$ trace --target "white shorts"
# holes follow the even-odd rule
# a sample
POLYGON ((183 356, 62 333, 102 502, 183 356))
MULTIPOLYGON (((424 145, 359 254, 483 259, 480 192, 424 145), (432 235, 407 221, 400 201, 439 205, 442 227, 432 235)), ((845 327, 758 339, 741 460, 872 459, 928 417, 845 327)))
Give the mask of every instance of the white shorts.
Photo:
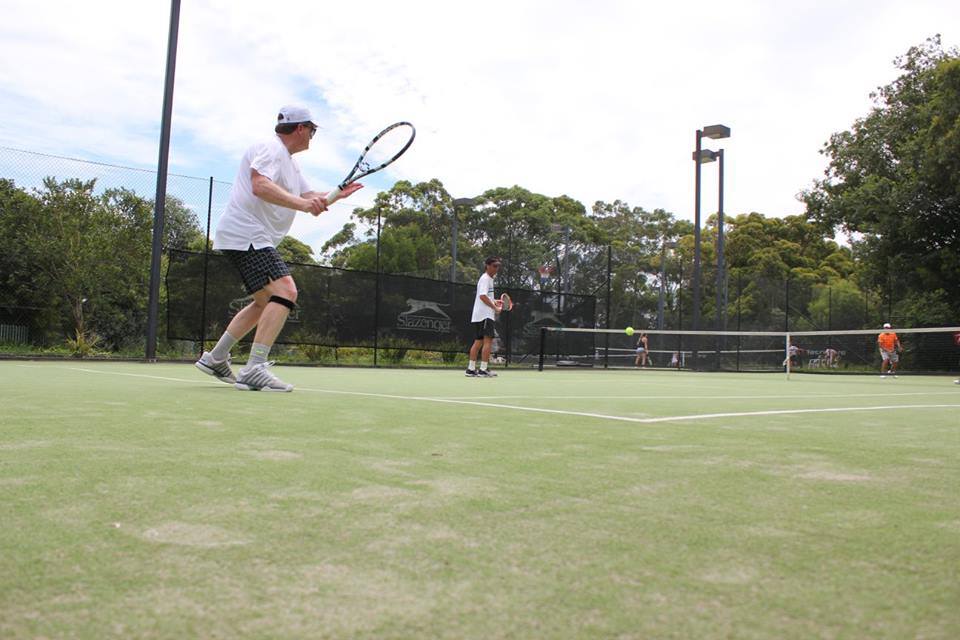
POLYGON ((880 351, 883 359, 892 363, 898 363, 899 359, 899 356, 896 350, 890 351, 886 351, 882 349, 880 351))
POLYGON ((639 355, 645 353, 645 349, 643 347, 639 347, 636 349, 636 353, 639 355))

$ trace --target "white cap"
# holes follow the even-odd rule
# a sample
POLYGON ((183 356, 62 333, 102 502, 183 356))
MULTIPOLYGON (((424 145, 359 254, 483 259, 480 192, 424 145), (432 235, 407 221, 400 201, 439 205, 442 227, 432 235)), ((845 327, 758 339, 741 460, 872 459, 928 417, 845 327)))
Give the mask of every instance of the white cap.
POLYGON ((309 123, 317 126, 312 120, 312 115, 309 109, 305 107, 294 105, 287 105, 280 108, 277 120, 277 124, 290 124, 309 123))
POLYGON ((883 326, 884 329, 888 329, 892 328, 890 323, 884 323, 883 326))

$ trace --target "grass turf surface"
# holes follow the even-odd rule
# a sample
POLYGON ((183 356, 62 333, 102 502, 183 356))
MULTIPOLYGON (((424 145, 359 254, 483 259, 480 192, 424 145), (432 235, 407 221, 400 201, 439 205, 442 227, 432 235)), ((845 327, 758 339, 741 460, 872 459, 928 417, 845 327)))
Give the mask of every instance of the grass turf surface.
POLYGON ((600 371, 503 371, 497 380, 467 380, 459 372, 281 368, 281 377, 299 386, 293 394, 240 393, 184 365, 0 362, 0 493, 0 637, 608 638, 954 638, 960 636, 960 391, 949 379, 757 375, 600 371), (867 410, 690 418, 695 415, 855 408, 867 410))

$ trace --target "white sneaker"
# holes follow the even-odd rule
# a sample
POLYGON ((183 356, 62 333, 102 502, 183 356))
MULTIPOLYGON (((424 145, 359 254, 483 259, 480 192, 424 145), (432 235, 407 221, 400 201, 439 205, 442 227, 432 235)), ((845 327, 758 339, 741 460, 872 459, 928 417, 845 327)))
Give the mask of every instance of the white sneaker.
POLYGON ((231 368, 231 359, 229 355, 223 362, 216 362, 210 353, 205 351, 199 360, 195 362, 195 366, 206 374, 210 375, 227 384, 234 384, 236 380, 231 368))
POLYGON ((293 391, 294 387, 292 384, 285 383, 275 376, 268 368, 276 363, 272 361, 256 365, 248 369, 241 369, 240 374, 234 386, 239 390, 254 391, 287 392, 293 391))
POLYGON ((960 379, 958 379, 954 381, 954 384, 956 384, 960 385, 960 379))

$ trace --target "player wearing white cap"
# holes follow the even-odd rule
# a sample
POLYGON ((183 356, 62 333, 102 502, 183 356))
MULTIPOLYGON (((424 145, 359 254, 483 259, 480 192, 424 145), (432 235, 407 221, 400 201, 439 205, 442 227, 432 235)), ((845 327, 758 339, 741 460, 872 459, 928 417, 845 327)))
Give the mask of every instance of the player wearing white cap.
POLYGON ((892 327, 890 323, 884 323, 883 327, 885 331, 878 336, 877 342, 882 357, 881 370, 881 377, 886 377, 887 372, 895 377, 899 360, 899 354, 902 350, 902 346, 896 333, 889 331, 892 327))
MULTIPOLYGON (((248 293, 254 300, 235 315, 212 351, 203 353, 196 365, 200 370, 242 390, 292 391, 293 386, 281 381, 267 369, 273 364, 267 361, 271 347, 282 329, 291 310, 296 308, 297 288, 288 268, 276 248, 291 227, 298 211, 318 216, 327 209, 325 193, 312 191, 292 155, 307 150, 318 128, 309 110, 299 106, 285 106, 279 110, 274 137, 250 147, 243 156, 227 207, 217 226, 213 247, 223 252, 238 270, 248 293), (247 364, 235 378, 230 366, 230 349, 255 327, 256 332, 247 364)), ((342 198, 363 187, 358 182, 344 188, 342 198)))

